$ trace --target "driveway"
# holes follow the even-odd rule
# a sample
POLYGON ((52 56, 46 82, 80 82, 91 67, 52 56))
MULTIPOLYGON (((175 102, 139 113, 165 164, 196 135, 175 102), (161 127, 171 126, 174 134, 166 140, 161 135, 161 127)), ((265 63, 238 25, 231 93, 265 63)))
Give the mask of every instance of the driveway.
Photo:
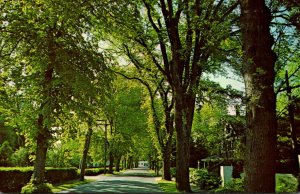
MULTIPOLYGON (((81 185, 71 189, 64 191, 59 192, 61 193, 90 193, 109 192, 132 193, 147 193, 162 192, 162 191, 156 181, 156 177, 151 176, 148 169, 144 168, 135 168, 126 171, 119 175, 99 175, 92 178, 97 180, 88 184, 81 185)), ((86 178, 88 179, 93 177, 87 176, 86 178)))

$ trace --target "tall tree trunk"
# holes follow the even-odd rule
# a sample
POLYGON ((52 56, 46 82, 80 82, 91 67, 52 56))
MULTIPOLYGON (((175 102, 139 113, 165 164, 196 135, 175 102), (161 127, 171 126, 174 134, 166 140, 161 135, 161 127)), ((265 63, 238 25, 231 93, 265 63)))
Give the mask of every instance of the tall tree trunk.
POLYGON ((127 169, 131 169, 132 165, 132 161, 133 163, 131 155, 128 159, 127 164, 127 169))
POLYGON ((88 126, 88 130, 86 134, 86 137, 84 147, 82 159, 82 165, 80 173, 80 180, 83 181, 84 181, 85 169, 86 169, 87 157, 90 143, 92 134, 92 130, 91 123, 89 120, 88 126))
POLYGON ((37 143, 36 154, 36 158, 35 160, 33 173, 31 181, 34 184, 39 185, 44 183, 45 177, 45 166, 46 156, 48 145, 49 133, 47 129, 43 126, 44 119, 43 115, 40 114, 38 120, 38 131, 36 143, 37 143))
POLYGON ((114 157, 112 152, 109 152, 109 173, 112 174, 113 174, 113 167, 114 161, 114 157))
POLYGON ((126 165, 127 159, 126 161, 126 157, 125 155, 124 160, 123 169, 127 169, 127 163, 126 165))
POLYGON ((191 95, 184 94, 181 89, 175 89, 175 127, 177 135, 176 154, 176 186, 179 191, 184 192, 191 192, 191 189, 189 181, 189 170, 190 148, 190 138, 192 123, 193 116, 195 104, 195 98, 191 95))
MULTIPOLYGON (((36 158, 35 160, 33 174, 31 178, 31 182, 36 185, 44 184, 45 176, 45 168, 46 156, 48 145, 48 141, 51 135, 49 133, 49 124, 44 124, 46 123, 50 123, 51 121, 51 115, 52 111, 51 102, 51 93, 52 87, 50 87, 51 81, 52 83, 53 73, 53 68, 50 64, 44 74, 44 76, 45 80, 43 84, 44 93, 43 91, 43 93, 45 104, 41 105, 41 110, 43 110, 44 114, 39 114, 38 120, 37 123, 37 135, 36 140, 37 144, 36 153, 36 158)), ((51 51, 49 55, 50 57, 52 62, 54 62, 55 56, 51 51)), ((48 46, 52 48, 52 45, 48 46)))
POLYGON ((298 186, 297 191, 300 191, 300 179, 299 168, 298 149, 297 132, 296 134, 295 116, 294 114, 295 110, 292 94, 292 91, 290 86, 289 81, 288 71, 286 71, 285 76, 286 85, 287 89, 288 103, 288 111, 290 126, 291 136, 293 153, 294 165, 294 171, 293 173, 295 177, 296 175, 298 182, 298 186))
POLYGON ((121 171, 120 170, 120 167, 121 157, 117 157, 116 159, 115 166, 117 172, 121 171))
POLYGON ((296 129, 295 122, 295 114, 294 116, 295 109, 292 94, 291 88, 289 84, 288 73, 288 71, 286 71, 285 75, 287 91, 288 101, 288 112, 290 127, 291 137, 293 152, 293 157, 295 161, 294 162, 295 166, 294 173, 295 176, 298 176, 299 172, 299 168, 298 153, 297 148, 298 146, 296 129))
POLYGON ((166 139, 165 144, 162 151, 163 159, 163 173, 162 178, 166 180, 171 180, 171 170, 170 172, 171 164, 171 160, 172 142, 174 130, 174 116, 171 112, 173 108, 173 98, 170 104, 170 106, 168 102, 168 93, 161 93, 162 98, 164 99, 163 104, 164 104, 165 120, 166 136, 167 136, 166 139))
POLYGON ((169 114, 166 114, 166 128, 168 132, 168 136, 169 135, 166 141, 166 143, 163 152, 163 174, 162 178, 165 180, 171 180, 171 170, 170 172, 171 164, 171 160, 172 142, 174 128, 173 125, 173 118, 170 114, 170 111, 169 114))
POLYGON ((273 87, 275 74, 274 69, 274 65, 276 60, 276 56, 272 50, 273 38, 270 34, 269 27, 271 19, 271 15, 263 0, 241 0, 241 28, 243 37, 244 63, 243 75, 245 83, 247 102, 246 114, 247 120, 246 140, 245 173, 245 184, 247 192, 275 192, 275 180, 276 148, 276 136, 277 124, 275 108, 276 108, 276 101, 273 87))
POLYGON ((166 147, 163 154, 163 173, 162 177, 164 180, 168 180, 169 182, 171 179, 171 174, 170 170, 171 166, 171 162, 170 158, 171 154, 170 155, 171 151, 171 147, 170 145, 166 145, 166 147))

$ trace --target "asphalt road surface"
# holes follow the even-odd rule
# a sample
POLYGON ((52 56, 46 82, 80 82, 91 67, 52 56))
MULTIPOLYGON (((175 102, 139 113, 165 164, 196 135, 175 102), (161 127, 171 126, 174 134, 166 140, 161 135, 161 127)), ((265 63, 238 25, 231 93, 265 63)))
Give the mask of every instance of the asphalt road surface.
MULTIPOLYGON (((59 192, 62 193, 99 193, 103 192, 108 193, 106 192, 121 193, 149 193, 149 192, 153 193, 162 192, 162 191, 156 181, 157 177, 150 176, 149 170, 145 168, 135 168, 126 171, 119 175, 110 175, 106 176, 102 174, 92 178, 97 180, 87 184, 81 185, 71 189, 64 191, 59 192)), ((92 177, 86 177, 88 179, 92 177)))

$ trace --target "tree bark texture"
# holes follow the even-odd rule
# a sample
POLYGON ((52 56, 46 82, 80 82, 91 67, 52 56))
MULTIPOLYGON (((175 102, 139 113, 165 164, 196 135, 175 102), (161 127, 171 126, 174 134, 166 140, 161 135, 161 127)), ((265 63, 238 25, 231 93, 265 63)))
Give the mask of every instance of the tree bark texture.
MULTIPOLYGON (((32 174, 31 181, 32 183, 37 185, 44 184, 45 178, 45 169, 46 155, 48 147, 48 142, 51 135, 49 131, 50 124, 44 124, 46 123, 50 123, 51 121, 52 108, 51 99, 51 91, 52 89, 51 84, 53 77, 53 72, 54 70, 51 64, 49 64, 44 74, 43 91, 44 101, 45 103, 41 105, 41 109, 43 113, 44 114, 39 114, 39 116, 37 122, 37 132, 36 141, 37 145, 36 150, 36 157, 34 165, 33 176, 32 174)), ((55 57, 55 53, 51 52, 49 52, 49 56, 52 63, 54 63, 55 57)), ((52 41, 50 41, 49 46, 51 49, 52 45, 52 41)))
MULTIPOLYGON (((298 176, 299 172, 299 167, 298 154, 297 147, 298 149, 297 135, 295 121, 295 109, 292 95, 292 91, 290 86, 289 81, 288 71, 286 71, 285 76, 286 85, 287 89, 288 103, 288 113, 290 126, 291 138, 292 145, 293 151, 294 165, 295 165, 293 174, 296 176, 298 176)), ((300 185, 299 186, 300 188, 300 185)))
POLYGON ((162 178, 165 180, 171 181, 171 174, 170 170, 171 166, 171 149, 172 144, 169 140, 166 145, 164 150, 163 151, 163 173, 162 178))
POLYGON ((113 171, 114 157, 112 152, 109 152, 109 173, 112 174, 113 172, 113 171))
POLYGON ((123 169, 127 169, 127 161, 125 156, 124 158, 123 169))
POLYGON ((86 137, 84 147, 82 158, 82 165, 80 173, 80 180, 83 181, 84 181, 85 169, 86 169, 87 157, 90 143, 92 134, 92 129, 90 121, 89 123, 88 130, 86 134, 86 137))
POLYGON ((117 172, 121 171, 120 170, 120 167, 121 157, 120 157, 116 158, 116 160, 115 167, 117 172))
POLYGON ((44 183, 45 177, 45 167, 46 155, 48 146, 48 142, 49 136, 47 128, 44 128, 43 121, 44 123, 43 115, 40 114, 38 120, 38 131, 36 143, 37 143, 36 154, 36 158, 35 160, 33 173, 31 181, 34 184, 39 185, 44 183))
POLYGON ((190 155, 189 150, 190 140, 189 132, 187 128, 186 124, 183 124, 182 117, 175 116, 175 122, 177 126, 176 129, 177 134, 176 155, 176 186, 179 191, 186 192, 190 192, 191 190, 189 182, 189 163, 190 155))
POLYGON ((277 124, 275 108, 276 108, 276 99, 273 87, 275 74, 274 69, 274 65, 276 60, 276 56, 271 48, 273 44, 273 38, 270 34, 269 26, 271 19, 271 15, 269 10, 266 6, 264 0, 241 0, 241 25, 244 56, 244 67, 242 71, 245 83, 247 102, 246 115, 247 119, 246 142, 245 165, 245 186, 247 192, 275 192, 275 180, 276 148, 276 136, 277 124))

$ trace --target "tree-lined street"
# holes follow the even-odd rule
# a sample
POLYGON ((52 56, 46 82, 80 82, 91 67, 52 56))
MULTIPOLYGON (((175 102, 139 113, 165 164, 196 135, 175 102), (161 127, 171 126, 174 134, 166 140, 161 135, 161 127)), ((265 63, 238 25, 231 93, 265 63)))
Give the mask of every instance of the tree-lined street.
POLYGON ((171 192, 191 192, 191 184, 206 192, 300 192, 299 158, 300 152, 300 43, 299 39, 300 5, 297 0, 93 0, 86 1, 46 0, 0 0, 0 177, 7 177, 0 180, 0 192, 45 193, 52 191, 53 185, 76 181, 83 183, 87 176, 97 176, 97 181, 85 186, 79 186, 86 192, 115 190, 135 192, 142 188, 146 192, 158 189, 153 177, 143 177, 138 166, 147 166, 165 181, 159 185, 168 187, 171 192), (123 170, 130 170, 121 176, 114 176, 123 170), (135 172, 141 176, 133 176, 135 172), (98 174, 111 174, 106 176, 98 174))
MULTIPOLYGON (((156 180, 159 177, 152 177, 147 168, 135 168, 130 170, 127 170, 123 173, 119 175, 100 175, 92 178, 97 180, 89 184, 82 185, 66 191, 62 191, 59 193, 97 193, 102 192, 106 193, 108 192, 117 193, 121 192, 122 193, 153 193, 162 192, 156 180)), ((85 177, 88 178, 90 177, 85 177)))

